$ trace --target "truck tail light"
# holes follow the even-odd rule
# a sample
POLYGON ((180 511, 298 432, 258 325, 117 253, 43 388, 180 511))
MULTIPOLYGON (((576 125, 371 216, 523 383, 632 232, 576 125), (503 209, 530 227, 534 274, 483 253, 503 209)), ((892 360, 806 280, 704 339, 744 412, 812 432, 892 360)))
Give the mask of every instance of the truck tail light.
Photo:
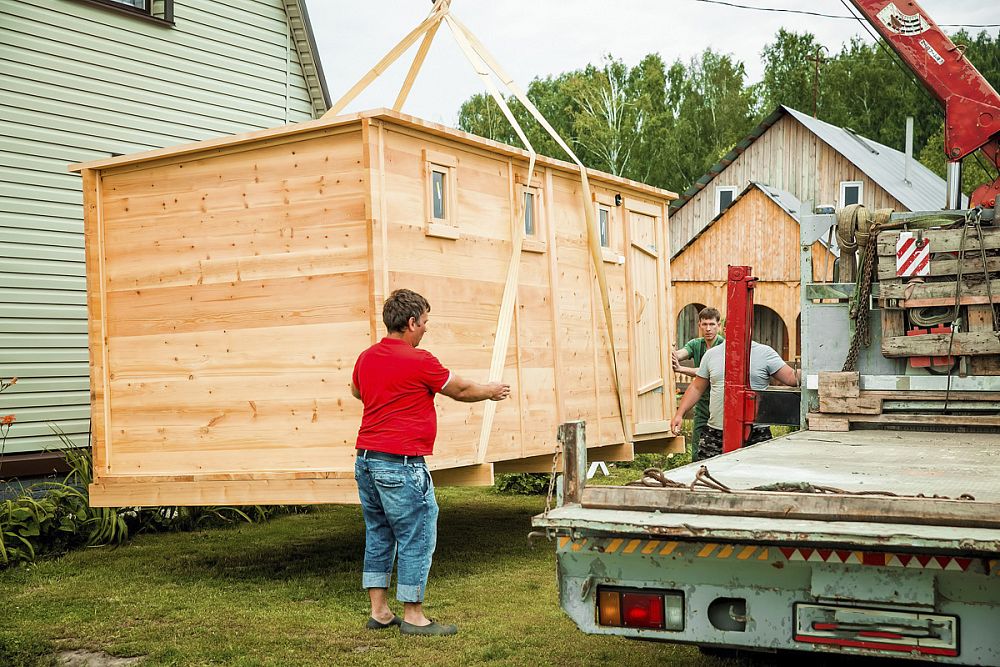
POLYGON ((678 631, 683 630, 683 594, 676 591, 658 591, 654 590, 598 587, 597 600, 598 623, 603 626, 655 629, 678 631))

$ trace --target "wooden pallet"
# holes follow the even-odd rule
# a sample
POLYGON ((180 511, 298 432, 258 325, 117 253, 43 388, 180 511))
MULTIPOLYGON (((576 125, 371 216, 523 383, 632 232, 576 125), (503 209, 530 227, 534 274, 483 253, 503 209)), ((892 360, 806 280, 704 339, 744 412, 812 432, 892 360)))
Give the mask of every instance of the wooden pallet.
MULTIPOLYGON (((934 229, 921 232, 930 242, 933 255, 930 265, 930 275, 911 284, 909 280, 896 277, 895 246, 900 234, 898 230, 881 232, 878 241, 878 271, 882 332, 881 347, 883 355, 888 358, 953 355, 968 358, 963 371, 976 375, 1000 375, 1000 335, 995 332, 991 304, 1000 304, 1000 279, 992 275, 988 290, 983 271, 983 260, 979 253, 979 242, 974 233, 967 236, 965 242, 966 255, 962 259, 946 253, 957 253, 961 245, 962 229, 939 230, 934 229), (960 298, 960 316, 964 325, 955 335, 939 335, 906 336, 906 309, 954 305, 958 270, 961 264, 963 276, 960 298)), ((982 244, 987 253, 986 269, 992 274, 1000 271, 1000 228, 984 227, 982 244)))
POLYGON ((877 425, 909 427, 946 426, 954 430, 979 429, 1000 429, 1000 392, 891 391, 861 390, 860 385, 860 374, 855 372, 820 372, 819 377, 819 400, 818 411, 807 414, 809 430, 846 432, 859 425, 877 425), (949 414, 943 412, 946 401, 949 414))

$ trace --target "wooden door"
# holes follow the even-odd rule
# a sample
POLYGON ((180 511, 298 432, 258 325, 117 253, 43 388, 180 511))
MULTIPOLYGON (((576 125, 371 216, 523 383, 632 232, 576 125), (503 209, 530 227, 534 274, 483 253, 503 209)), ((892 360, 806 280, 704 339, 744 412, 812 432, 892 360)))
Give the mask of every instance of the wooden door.
POLYGON ((664 430, 668 415, 664 393, 666 389, 661 349, 666 340, 661 314, 666 292, 661 287, 658 280, 661 249, 657 241, 657 225, 659 218, 629 209, 629 258, 632 299, 631 329, 635 407, 635 431, 637 435, 664 430))

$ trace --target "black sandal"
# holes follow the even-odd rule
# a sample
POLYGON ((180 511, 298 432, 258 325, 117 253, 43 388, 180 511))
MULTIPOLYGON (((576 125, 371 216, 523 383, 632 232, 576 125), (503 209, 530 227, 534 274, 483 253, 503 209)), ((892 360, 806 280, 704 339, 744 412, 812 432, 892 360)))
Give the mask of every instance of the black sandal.
POLYGON ((371 616, 366 625, 366 629, 373 630, 379 630, 401 625, 403 621, 398 616, 394 615, 390 621, 386 623, 382 623, 371 616))

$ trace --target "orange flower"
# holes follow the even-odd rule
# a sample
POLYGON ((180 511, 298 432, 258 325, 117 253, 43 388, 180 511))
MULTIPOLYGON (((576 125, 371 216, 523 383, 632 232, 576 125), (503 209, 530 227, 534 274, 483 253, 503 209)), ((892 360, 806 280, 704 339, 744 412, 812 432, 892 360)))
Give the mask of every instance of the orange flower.
POLYGON ((9 413, 0 419, 0 425, 5 426, 9 426, 14 423, 15 419, 15 415, 9 413))

